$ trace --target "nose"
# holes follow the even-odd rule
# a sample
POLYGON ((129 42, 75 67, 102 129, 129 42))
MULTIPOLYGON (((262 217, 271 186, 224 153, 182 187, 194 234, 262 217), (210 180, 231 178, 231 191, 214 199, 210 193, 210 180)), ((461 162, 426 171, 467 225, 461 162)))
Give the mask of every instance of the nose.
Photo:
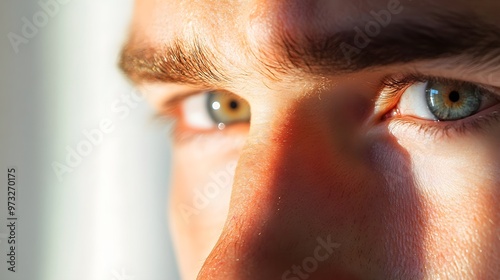
POLYGON ((266 124, 252 127, 247 143, 240 157, 235 175, 229 215, 222 234, 199 274, 198 279, 359 279, 368 275, 373 279, 382 273, 376 264, 384 253, 385 247, 380 238, 384 222, 384 206, 390 202, 379 186, 384 184, 384 179, 372 170, 370 142, 356 121, 347 124, 349 117, 331 113, 327 106, 320 106, 317 99, 299 102, 282 113, 270 116, 266 124))

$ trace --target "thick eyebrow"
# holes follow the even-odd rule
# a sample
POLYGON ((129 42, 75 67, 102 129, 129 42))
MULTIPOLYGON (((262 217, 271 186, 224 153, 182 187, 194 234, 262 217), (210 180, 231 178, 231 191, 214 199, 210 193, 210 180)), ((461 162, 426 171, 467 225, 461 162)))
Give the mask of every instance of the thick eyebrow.
MULTIPOLYGON (((283 33, 277 34, 270 45, 274 54, 276 48, 280 55, 266 56, 266 47, 254 53, 261 64, 260 72, 272 78, 279 74, 287 74, 298 70, 314 75, 335 75, 360 71, 369 68, 436 59, 458 57, 463 59, 454 61, 462 66, 477 67, 477 71, 484 69, 500 70, 500 27, 482 22, 479 18, 456 14, 434 14, 418 22, 409 20, 391 23, 387 27, 380 27, 380 33, 372 37, 366 35, 367 43, 361 45, 353 41, 359 36, 359 29, 353 29, 336 33, 330 36, 312 37, 283 33)), ((188 42, 176 40, 171 44, 162 48, 148 47, 139 47, 129 44, 123 50, 120 62, 121 69, 135 81, 157 81, 211 86, 224 84, 233 78, 215 54, 199 40, 188 42)))
POLYGON ((132 44, 126 44, 122 51, 119 66, 130 77, 134 80, 139 81, 154 81, 178 83, 206 85, 219 84, 230 79, 222 72, 223 67, 214 54, 198 40, 189 43, 177 39, 171 44, 162 48, 148 47, 136 47, 132 44))

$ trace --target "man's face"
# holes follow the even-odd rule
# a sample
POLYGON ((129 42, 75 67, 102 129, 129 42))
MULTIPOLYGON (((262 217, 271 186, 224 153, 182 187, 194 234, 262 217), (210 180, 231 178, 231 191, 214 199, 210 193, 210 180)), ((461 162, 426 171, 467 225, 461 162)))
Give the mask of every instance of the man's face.
POLYGON ((184 279, 311 279, 494 279, 500 274, 500 34, 500 1, 350 0, 198 1, 138 0, 130 40, 125 49, 121 67, 146 92, 159 112, 175 119, 174 139, 173 180, 169 213, 181 273, 184 279))

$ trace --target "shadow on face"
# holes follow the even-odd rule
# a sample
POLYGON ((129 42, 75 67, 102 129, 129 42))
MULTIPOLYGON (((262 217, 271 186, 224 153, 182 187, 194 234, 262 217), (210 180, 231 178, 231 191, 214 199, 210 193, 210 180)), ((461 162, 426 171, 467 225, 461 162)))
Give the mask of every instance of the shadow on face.
POLYGON ((232 205, 224 232, 200 274, 199 279, 371 279, 422 279, 424 267, 422 239, 426 223, 419 191, 414 184, 409 155, 384 130, 370 137, 362 137, 364 132, 346 124, 345 119, 338 118, 338 113, 331 113, 316 97, 309 100, 302 100, 289 110, 292 114, 276 117, 269 126, 271 136, 265 141, 254 141, 251 133, 248 142, 258 144, 248 144, 241 155, 233 186, 232 205), (316 114, 325 114, 323 121, 317 121, 316 114))

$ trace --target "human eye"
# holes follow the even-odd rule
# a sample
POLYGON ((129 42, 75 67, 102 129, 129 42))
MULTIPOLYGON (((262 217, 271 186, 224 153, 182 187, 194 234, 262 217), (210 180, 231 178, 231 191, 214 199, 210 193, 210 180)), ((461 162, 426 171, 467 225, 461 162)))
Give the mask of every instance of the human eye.
POLYGON ((500 90, 495 88, 474 83, 451 79, 436 77, 431 77, 415 74, 405 76, 391 77, 385 80, 383 94, 388 99, 395 98, 397 101, 391 109, 383 116, 383 120, 394 120, 400 124, 415 125, 422 130, 433 133, 458 131, 467 132, 475 128, 482 128, 487 124, 496 124, 499 120, 498 109, 500 102, 500 90))
POLYGON ((207 132, 217 130, 222 130, 237 124, 246 123, 250 123, 250 107, 247 101, 229 92, 218 90, 211 90, 191 95, 179 101, 179 112, 177 117, 179 125, 185 130, 189 130, 199 132, 207 132))

